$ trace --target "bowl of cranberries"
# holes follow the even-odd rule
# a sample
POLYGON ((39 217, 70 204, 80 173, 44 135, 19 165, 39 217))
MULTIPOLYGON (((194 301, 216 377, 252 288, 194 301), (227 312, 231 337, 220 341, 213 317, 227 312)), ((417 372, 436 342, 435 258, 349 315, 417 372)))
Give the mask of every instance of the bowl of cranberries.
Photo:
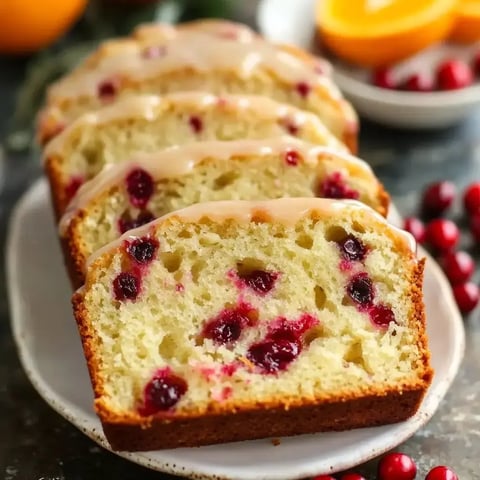
POLYGON ((434 46, 398 64, 370 70, 358 68, 333 60, 334 68, 334 79, 345 94, 352 102, 361 115, 370 119, 387 125, 405 128, 436 128, 450 126, 462 120, 480 106, 480 44, 462 46, 450 44, 443 44, 434 46))

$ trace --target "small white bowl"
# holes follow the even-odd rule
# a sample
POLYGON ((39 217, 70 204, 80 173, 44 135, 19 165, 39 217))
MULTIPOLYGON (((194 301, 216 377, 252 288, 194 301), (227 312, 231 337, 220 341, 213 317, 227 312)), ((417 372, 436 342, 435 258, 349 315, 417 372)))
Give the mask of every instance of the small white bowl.
MULTIPOLYGON (((376 87, 369 83, 370 73, 366 70, 344 64, 333 59, 333 79, 362 116, 386 125, 407 128, 437 128, 451 125, 463 119, 480 106, 480 83, 460 90, 424 93, 388 90, 376 87)), ((294 44, 310 50, 315 50, 313 39, 315 30, 314 19, 314 10, 315 0, 262 0, 257 11, 257 23, 262 34, 274 41, 294 44)), ((397 65, 393 70, 394 77, 401 80, 411 72, 431 73, 442 59, 449 57, 468 60, 478 46, 461 47, 450 45, 439 45, 422 52, 408 60, 397 65)))

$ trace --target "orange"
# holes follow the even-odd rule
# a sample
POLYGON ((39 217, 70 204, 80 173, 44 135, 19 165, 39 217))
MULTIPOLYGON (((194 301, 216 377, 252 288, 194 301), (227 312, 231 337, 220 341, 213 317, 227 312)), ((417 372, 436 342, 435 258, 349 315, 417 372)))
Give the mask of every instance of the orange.
POLYGON ((81 14, 85 8, 87 0, 0 0, 0 53, 26 53, 39 50, 49 45, 66 32, 71 25, 81 14))
POLYGON ((465 43, 471 43, 480 40, 480 0, 460 0, 457 10, 457 18, 450 39, 456 42, 465 43))
POLYGON ((360 66, 371 67, 385 66, 404 59, 445 38, 449 33, 454 24, 457 0, 317 0, 316 23, 322 42, 339 57, 360 66))

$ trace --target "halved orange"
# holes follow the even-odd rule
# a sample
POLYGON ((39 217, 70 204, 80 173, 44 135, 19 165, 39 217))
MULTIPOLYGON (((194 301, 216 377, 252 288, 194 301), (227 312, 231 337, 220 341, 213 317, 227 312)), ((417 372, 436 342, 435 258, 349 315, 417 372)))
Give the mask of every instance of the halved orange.
POLYGON ((37 51, 49 45, 66 32, 73 22, 79 18, 87 4, 87 0, 0 0, 0 53, 15 54, 22 54, 37 51))
POLYGON ((317 0, 316 23, 322 42, 339 57, 353 63, 368 67, 386 66, 408 57, 448 36, 454 24, 457 0, 317 0))
POLYGON ((457 18, 451 34, 450 39, 456 42, 465 43, 471 43, 480 40, 480 0, 460 0, 457 10, 457 18))

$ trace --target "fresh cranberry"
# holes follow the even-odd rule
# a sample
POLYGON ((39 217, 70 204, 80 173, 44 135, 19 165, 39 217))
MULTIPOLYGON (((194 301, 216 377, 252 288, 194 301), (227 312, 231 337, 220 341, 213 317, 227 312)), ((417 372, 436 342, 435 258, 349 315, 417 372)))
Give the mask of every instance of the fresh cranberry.
POLYGON ((412 458, 405 454, 401 453, 390 453, 381 459, 378 465, 378 480, 414 480, 417 472, 417 468, 412 458))
POLYGON ((426 230, 423 222, 417 218, 413 217, 409 217, 404 220, 403 228, 413 236, 417 242, 421 244, 425 241, 426 237, 426 230))
POLYGON ((311 90, 311 88, 309 84, 305 82, 300 82, 296 84, 295 88, 297 92, 301 97, 306 98, 309 94, 311 90))
POLYGON ((358 239, 354 235, 349 235, 343 240, 338 242, 339 247, 343 258, 350 261, 363 261, 367 253, 367 249, 365 245, 358 239))
POLYGON ((272 290, 279 275, 278 273, 274 273, 261 270, 256 270, 243 274, 238 274, 239 278, 250 288, 256 292, 260 294, 265 294, 272 290))
POLYGON ((202 332, 202 336, 211 340, 218 344, 230 344, 238 340, 242 332, 245 327, 254 323, 255 319, 258 315, 256 310, 248 304, 241 304, 233 308, 225 309, 212 319, 207 322, 204 327, 202 332))
POLYGON ((349 473, 342 475, 340 478, 340 480, 367 480, 362 475, 355 473, 349 473))
POLYGON ((154 190, 154 183, 152 178, 145 170, 138 168, 130 172, 126 178, 126 186, 130 201, 132 205, 138 208, 144 208, 153 194, 154 190))
POLYGON ((140 238, 127 243, 127 247, 126 250, 129 255, 140 264, 146 264, 150 263, 153 259, 158 249, 159 245, 158 239, 150 238, 140 238))
POLYGON ((285 161, 287 165, 292 166, 297 166, 301 157, 300 155, 297 151, 293 150, 288 150, 285 154, 285 161))
POLYGON ((290 135, 295 136, 298 134, 299 130, 299 126, 291 120, 286 120, 283 124, 284 128, 287 130, 290 135))
POLYGON ((366 273, 359 273, 352 278, 349 282, 347 286, 347 293, 350 298, 357 304, 362 307, 367 307, 372 305, 374 298, 374 294, 373 285, 371 280, 366 273))
POLYGON ((469 215, 471 215, 477 212, 480 212, 480 182, 476 182, 468 186, 469 187, 465 191, 463 199, 465 209, 469 215))
POLYGON ((473 75, 472 70, 468 64, 460 60, 449 60, 444 62, 438 67, 437 74, 437 79, 440 90, 452 90, 464 88, 472 84, 473 82, 473 75))
POLYGON ((434 219, 427 226, 426 233, 427 239, 431 246, 440 251, 447 251, 453 249, 459 241, 459 229, 452 221, 445 219, 434 219))
POLYGON ((127 272, 123 272, 117 275, 113 281, 113 286, 115 298, 117 300, 135 300, 139 294, 140 286, 140 278, 136 275, 132 273, 127 272))
POLYGON ((476 284, 469 282, 461 284, 453 286, 453 291, 454 297, 459 308, 462 313, 468 313, 472 311, 477 305, 480 297, 480 292, 478 287, 476 284))
POLYGON ((377 326, 383 328, 387 328, 391 322, 395 323, 395 316, 391 308, 384 305, 376 305, 369 310, 369 314, 372 322, 377 326))
POLYGON ((418 73, 414 74, 407 78, 403 85, 403 89, 410 91, 417 92, 430 92, 434 90, 434 83, 431 77, 427 75, 418 73))
POLYGON ((120 86, 120 82, 116 79, 109 79, 111 80, 106 80, 102 82, 98 85, 97 92, 98 97, 103 101, 110 101, 114 99, 120 86))
POLYGON ((125 218, 123 217, 119 219, 118 224, 118 229, 122 234, 129 230, 139 227, 155 219, 155 217, 150 211, 144 210, 138 214, 137 218, 133 219, 129 217, 125 218))
POLYGON ((423 193, 422 206, 423 209, 426 214, 433 216, 441 215, 444 211, 448 209, 454 200, 456 193, 456 187, 452 182, 444 181, 431 184, 423 193))
POLYGON ((480 242, 480 212, 478 212, 470 217, 469 226, 471 232, 476 242, 480 242))
POLYGON ((83 183, 83 178, 78 176, 75 176, 71 178, 69 182, 65 188, 65 194, 66 198, 68 201, 72 199, 79 189, 83 183))
POLYGON ((286 369, 291 362, 299 355, 301 348, 299 343, 290 339, 279 338, 274 340, 266 340, 253 345, 248 349, 247 358, 255 364, 263 369, 267 373, 274 373, 280 370, 286 369))
POLYGON ((392 70, 385 68, 381 68, 374 71, 372 75, 372 82, 375 86, 386 89, 396 89, 396 83, 394 80, 392 70))
POLYGON ((446 466, 436 466, 430 470, 424 480, 460 480, 456 474, 453 470, 446 466))
POLYGON ((285 317, 279 317, 272 322, 269 327, 269 332, 267 336, 268 339, 284 338, 288 338, 296 341, 300 341, 300 337, 308 330, 319 323, 319 320, 314 316, 304 312, 297 320, 289 320, 285 317))
POLYGON ((478 51, 474 56, 472 62, 472 68, 477 75, 480 75, 480 51, 478 51))
POLYGON ((355 190, 352 189, 347 185, 339 172, 335 172, 328 176, 320 182, 318 190, 318 194, 320 197, 336 199, 359 199, 359 193, 355 190))
POLYGON ((202 132, 203 128, 203 123, 201 118, 197 116, 190 116, 189 119, 189 124, 194 133, 198 134, 202 132))
POLYGON ((168 368, 159 372, 149 381, 144 390, 144 405, 139 409, 139 413, 144 416, 152 415, 158 412, 169 410, 177 404, 188 389, 188 385, 184 379, 170 372, 168 368))
POLYGON ((167 50, 166 46, 157 46, 153 45, 145 48, 142 52, 142 57, 148 59, 152 59, 159 58, 165 56, 167 50))
POLYGON ((441 264, 449 280, 452 285, 467 282, 473 274, 475 267, 474 259, 466 251, 458 251, 456 252, 451 252, 444 255, 441 260, 441 264))
POLYGON ((336 480, 335 477, 333 477, 329 475, 320 475, 318 476, 312 477, 311 480, 336 480))

